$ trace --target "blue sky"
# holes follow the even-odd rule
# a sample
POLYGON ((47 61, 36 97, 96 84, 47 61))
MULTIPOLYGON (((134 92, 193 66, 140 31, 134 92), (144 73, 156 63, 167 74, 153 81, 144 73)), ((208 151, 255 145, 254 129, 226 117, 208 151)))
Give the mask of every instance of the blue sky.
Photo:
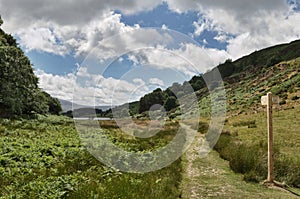
MULTIPOLYGON (((202 46, 210 48, 222 49, 226 49, 226 43, 215 40, 214 37, 216 37, 218 33, 215 31, 204 30, 202 34, 198 36, 194 36, 195 27, 193 23, 198 20, 200 16, 199 12, 193 11, 188 11, 184 13, 178 13, 170 10, 166 3, 163 3, 152 10, 129 15, 124 14, 119 10, 114 10, 114 12, 121 15, 121 22, 129 26, 133 26, 139 24, 140 27, 144 28, 151 27, 160 28, 164 25, 169 29, 185 34, 192 38, 202 46)), ((36 50, 27 51, 25 47, 20 46, 25 50, 26 54, 30 59, 35 69, 40 69, 48 73, 59 75, 64 75, 73 72, 77 69, 77 63, 81 63, 84 58, 82 57, 75 57, 71 53, 63 56, 50 53, 46 53, 42 51, 36 50)), ((130 62, 126 62, 116 70, 115 67, 109 69, 105 74, 106 77, 119 77, 122 73, 128 71, 123 69, 126 68, 130 69, 130 62)), ((57 44, 62 41, 57 40, 57 44)))
POLYGON ((201 1, 187 0, 183 1, 163 0, 142 1, 138 0, 114 1, 100 2, 96 0, 90 0, 88 4, 78 0, 73 0, 54 3, 50 0, 40 1, 33 0, 21 1, 10 1, 0 0, 0 11, 4 22, 3 29, 16 37, 21 47, 30 59, 40 80, 39 86, 55 97, 71 101, 75 93, 79 103, 91 104, 96 95, 98 105, 105 105, 110 104, 113 92, 116 105, 131 100, 136 100, 157 87, 166 88, 176 81, 181 82, 188 80, 193 76, 206 71, 230 58, 234 60, 257 50, 281 43, 286 43, 300 38, 300 0, 254 0, 250 1, 242 0, 231 0, 201 1))

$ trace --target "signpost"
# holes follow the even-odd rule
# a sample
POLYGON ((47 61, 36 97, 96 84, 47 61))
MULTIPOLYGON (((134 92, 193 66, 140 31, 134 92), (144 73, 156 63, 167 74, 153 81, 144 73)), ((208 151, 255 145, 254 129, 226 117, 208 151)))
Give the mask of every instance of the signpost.
POLYGON ((273 133, 272 114, 272 105, 274 104, 278 104, 279 102, 279 97, 277 96, 272 96, 272 93, 270 92, 266 95, 268 96, 262 96, 261 99, 261 104, 263 105, 267 105, 267 115, 268 133, 268 173, 267 182, 273 183, 274 181, 274 161, 273 142, 273 133))

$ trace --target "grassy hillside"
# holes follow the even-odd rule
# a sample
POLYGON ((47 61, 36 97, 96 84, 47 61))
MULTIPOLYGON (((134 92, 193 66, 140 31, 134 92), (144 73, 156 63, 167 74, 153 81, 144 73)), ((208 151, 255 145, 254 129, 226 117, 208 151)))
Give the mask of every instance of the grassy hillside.
MULTIPOLYGON (((259 102, 261 96, 270 91, 283 98, 281 104, 293 97, 291 95, 299 90, 300 84, 299 64, 300 50, 300 40, 287 44, 279 45, 256 51, 235 61, 228 60, 202 75, 195 76, 182 84, 175 83, 161 93, 157 92, 157 89, 141 98, 140 101, 129 103, 130 115, 137 117, 147 117, 147 108, 157 103, 164 105, 169 98, 173 96, 180 97, 188 97, 191 92, 195 92, 200 102, 201 108, 201 114, 209 115, 210 110, 209 106, 210 98, 205 80, 203 79, 208 78, 209 80, 217 68, 223 78, 226 88, 228 105, 230 110, 238 110, 241 108, 249 108, 259 102), (190 85, 193 90, 188 89, 190 85)), ((173 110, 169 111, 169 116, 172 118, 177 115, 178 108, 174 107, 173 110)), ((114 108, 115 113, 121 112, 125 105, 114 108)))

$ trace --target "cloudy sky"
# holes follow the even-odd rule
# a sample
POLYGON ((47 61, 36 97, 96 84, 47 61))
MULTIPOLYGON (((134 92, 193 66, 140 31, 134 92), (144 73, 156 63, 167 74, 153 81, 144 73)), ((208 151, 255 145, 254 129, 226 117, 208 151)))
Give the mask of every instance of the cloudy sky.
POLYGON ((134 0, 102 1, 94 0, 83 1, 75 0, 62 1, 44 0, 0 0, 0 13, 4 21, 3 29, 16 37, 19 44, 33 64, 35 72, 40 79, 40 86, 55 97, 67 100, 73 100, 82 104, 90 104, 95 103, 99 105, 121 104, 126 101, 133 101, 157 87, 165 88, 176 81, 182 82, 195 75, 206 71, 229 58, 234 60, 253 51, 273 45, 292 41, 300 38, 300 0, 168 0, 154 0, 148 1, 134 0))

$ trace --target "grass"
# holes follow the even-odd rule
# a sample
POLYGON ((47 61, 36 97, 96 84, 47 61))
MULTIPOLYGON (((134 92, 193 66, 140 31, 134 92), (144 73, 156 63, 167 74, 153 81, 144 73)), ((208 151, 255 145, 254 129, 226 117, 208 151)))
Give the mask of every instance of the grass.
MULTIPOLYGON (((65 117, 50 116, 46 117, 41 116, 34 120, 8 120, 4 119, 0 120, 0 198, 141 198, 178 198, 180 195, 179 185, 181 180, 181 160, 179 159, 163 169, 143 174, 134 174, 122 172, 108 167, 103 164, 96 159, 84 148, 76 131, 72 120, 65 117)), ((108 122, 103 128, 115 131, 110 135, 118 144, 122 141, 129 141, 124 145, 127 150, 151 150, 147 141, 135 140, 133 144, 125 137, 121 136, 119 131, 112 122, 108 122), (135 149, 141 145, 143 147, 135 149)), ((164 140, 164 134, 159 134, 154 140, 159 139, 164 140)), ((167 133, 173 134, 173 129, 169 128, 167 133)))
MULTIPOLYGON (((244 174, 244 179, 248 181, 259 182, 266 179, 267 169, 267 138, 266 113, 259 113, 254 115, 242 115, 230 118, 228 123, 226 125, 227 132, 234 132, 235 136, 228 134, 228 133, 221 136, 215 148, 219 152, 221 157, 229 161, 231 169, 236 172, 244 174), (252 122, 251 118, 255 118, 256 128, 250 128, 246 125, 248 122, 252 122), (235 125, 237 124, 244 124, 242 125, 235 125)), ((298 152, 300 148, 299 119, 300 107, 298 106, 293 109, 279 111, 274 113, 274 125, 275 163, 275 179, 291 186, 300 188, 300 158, 298 152)))
MULTIPOLYGON (((275 146, 280 147, 280 152, 290 157, 294 157, 300 160, 300 154, 296 152, 300 150, 300 136, 299 131, 300 123, 299 125, 300 117, 300 106, 298 105, 291 109, 285 110, 279 110, 274 107, 273 114, 273 120, 274 142, 275 146)), ((229 118, 225 126, 225 129, 231 132, 237 132, 239 139, 250 144, 252 143, 267 142, 267 117, 266 112, 260 112, 256 114, 245 114, 236 116, 229 118), (246 123, 253 120, 254 117, 255 119, 256 128, 248 128, 248 126, 235 126, 235 124, 240 123, 246 123)))
POLYGON ((182 187, 182 198, 190 199, 193 198, 263 198, 277 199, 296 198, 297 197, 289 193, 274 189, 270 189, 260 184, 256 183, 248 183, 244 181, 244 176, 233 172, 228 165, 228 161, 221 159, 216 151, 213 151, 203 158, 197 157, 198 153, 198 150, 193 150, 202 143, 196 139, 189 151, 183 156, 182 161, 183 167, 186 172, 183 175, 181 189, 182 187), (191 161, 190 153, 194 153, 195 157, 191 161))

